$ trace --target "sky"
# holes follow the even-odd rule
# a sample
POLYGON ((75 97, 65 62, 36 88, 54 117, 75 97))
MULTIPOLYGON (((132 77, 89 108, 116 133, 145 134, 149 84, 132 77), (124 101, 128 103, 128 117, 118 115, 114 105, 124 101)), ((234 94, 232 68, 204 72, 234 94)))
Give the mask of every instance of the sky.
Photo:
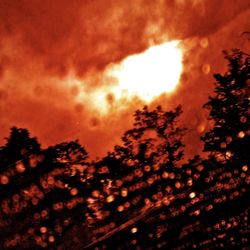
MULTIPOLYGON (((147 104, 153 108, 157 105, 162 105, 167 111, 181 103, 184 112, 181 118, 181 124, 190 130, 184 141, 188 146, 186 150, 187 155, 197 154, 201 148, 199 138, 210 125, 207 119, 207 114, 201 107, 206 102, 213 89, 213 74, 226 72, 226 62, 221 51, 237 48, 249 53, 249 36, 243 32, 250 31, 250 0, 160 0, 156 1, 138 0, 70 0, 32 0, 0 0, 0 145, 9 133, 10 127, 14 126, 26 128, 30 131, 32 136, 37 136, 43 147, 64 141, 78 139, 92 157, 101 157, 117 143, 124 132, 132 126, 132 113, 147 104), (155 97, 151 102, 146 102, 139 97, 119 98, 111 91, 117 82, 107 74, 107 70, 122 63, 132 56, 136 56, 154 46, 160 45, 167 42, 176 42, 182 54, 181 63, 182 67, 177 86, 172 92, 155 97)), ((166 70, 166 75, 171 73, 170 65, 166 70)))

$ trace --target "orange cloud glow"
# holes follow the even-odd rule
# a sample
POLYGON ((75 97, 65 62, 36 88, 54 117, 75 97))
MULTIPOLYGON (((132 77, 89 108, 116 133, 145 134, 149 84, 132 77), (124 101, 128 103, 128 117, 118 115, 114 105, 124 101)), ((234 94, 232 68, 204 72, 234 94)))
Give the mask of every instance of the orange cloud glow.
POLYGON ((115 107, 120 110, 127 108, 130 102, 133 102, 133 98, 138 98, 147 104, 158 98, 161 94, 173 92, 179 82, 182 69, 182 53, 181 48, 178 48, 178 42, 174 41, 175 42, 168 42, 150 47, 144 52, 126 57, 124 60, 117 64, 110 65, 99 75, 102 75, 100 81, 106 78, 111 83, 107 86, 106 84, 101 84, 95 88, 89 90, 85 88, 89 81, 95 80, 92 75, 82 79, 77 79, 77 76, 71 76, 67 82, 69 88, 76 87, 78 90, 75 97, 76 102, 82 103, 87 102, 93 111, 103 115, 108 115, 111 109, 115 107))
POLYGON ((38 137, 43 146, 78 138, 90 153, 92 157, 103 155, 117 143, 123 132, 131 126, 133 112, 147 103, 153 106, 160 104, 169 110, 179 104, 183 105, 184 111, 182 119, 184 126, 190 128, 190 138, 186 137, 186 143, 193 142, 188 153, 193 154, 200 148, 199 137, 207 126, 205 113, 201 108, 213 88, 213 73, 225 71, 225 65, 221 51, 237 47, 249 53, 249 41, 241 33, 250 30, 248 18, 250 14, 250 0, 209 0, 199 1, 161 0, 157 1, 135 0, 122 1, 118 0, 71 0, 38 1, 16 0, 0 0, 0 131, 1 139, 8 135, 9 127, 16 126, 28 128, 34 136, 38 137), (157 57, 154 66, 147 63, 147 58, 154 60, 152 52, 165 43, 173 46, 171 54, 163 49, 157 57), (178 50, 174 50, 175 41, 178 41, 178 50), (116 70, 119 65, 123 70, 116 70))
POLYGON ((159 45, 153 46, 144 52, 140 54, 130 56, 122 61, 118 66, 112 66, 108 73, 118 79, 119 88, 130 96, 136 95, 146 102, 150 102, 163 93, 175 91, 174 90, 179 81, 182 69, 182 54, 181 49, 177 47, 177 42, 168 42, 159 45))

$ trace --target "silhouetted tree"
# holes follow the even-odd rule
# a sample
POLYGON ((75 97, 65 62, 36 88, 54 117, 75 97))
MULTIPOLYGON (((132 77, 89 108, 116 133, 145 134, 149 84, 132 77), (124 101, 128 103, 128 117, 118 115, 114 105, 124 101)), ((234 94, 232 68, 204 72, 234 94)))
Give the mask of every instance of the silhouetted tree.
POLYGON ((6 139, 6 144, 0 148, 0 249, 152 249, 214 249, 221 248, 248 249, 250 235, 249 214, 250 206, 249 191, 250 179, 249 168, 250 160, 249 147, 250 123, 249 119, 250 109, 250 82, 249 55, 236 50, 231 54, 225 54, 230 66, 227 73, 215 75, 216 82, 215 93, 205 105, 209 112, 209 118, 213 124, 211 128, 202 138, 204 142, 204 151, 209 153, 208 159, 196 156, 184 164, 182 160, 184 146, 181 139, 186 129, 178 127, 178 118, 181 113, 181 107, 166 113, 160 106, 151 111, 146 107, 134 113, 134 127, 123 134, 121 145, 117 145, 112 152, 99 161, 88 162, 88 154, 78 141, 64 142, 42 150, 36 138, 31 138, 28 131, 24 129, 12 128, 10 137, 6 139))
MULTIPOLYGON (((229 71, 224 75, 214 75, 217 81, 214 95, 205 106, 210 109, 210 120, 214 121, 214 126, 202 138, 205 143, 204 148, 209 154, 208 160, 197 156, 177 169, 175 164, 168 164, 168 150, 161 150, 153 144, 150 136, 143 137, 145 132, 149 128, 151 136, 153 130, 159 131, 152 121, 157 121, 155 113, 139 112, 137 127, 125 133, 124 139, 124 146, 117 146, 115 151, 105 158, 103 164, 109 166, 113 175, 104 207, 109 212, 106 219, 106 224, 98 230, 96 236, 103 236, 98 239, 94 240, 95 244, 89 245, 88 249, 100 248, 133 249, 188 249, 195 248, 202 249, 221 248, 248 249, 249 243, 249 190, 249 165, 250 161, 249 146, 249 57, 240 51, 236 51, 231 55, 226 54, 226 58, 229 62, 229 71), (167 180, 160 178, 148 185, 147 180, 155 173, 163 173, 167 171, 167 180), (165 161, 157 171, 153 170, 156 162, 165 161), (150 171, 139 171, 141 166, 145 166, 150 171), (147 201, 148 206, 143 207, 143 201, 147 201), (151 209, 150 205, 154 205, 155 209, 151 209), (139 183, 143 183, 141 188, 139 183)), ((168 145, 164 139, 160 145, 168 145)), ((177 148, 169 149, 174 153, 177 148)))
POLYGON ((11 130, 10 135, 6 140, 6 144, 0 147, 0 183, 2 184, 0 187, 0 193, 2 198, 10 192, 11 187, 22 185, 25 183, 25 177, 23 176, 28 175, 24 164, 30 164, 31 168, 38 162, 42 160, 40 145, 35 137, 33 139, 30 135, 27 129, 22 129, 14 127, 11 130))
POLYGON ((232 157, 237 159, 243 165, 248 163, 250 143, 249 139, 250 131, 249 132, 250 124, 249 116, 250 114, 250 64, 250 58, 240 51, 236 50, 232 55, 226 53, 226 58, 229 63, 229 70, 225 75, 217 74, 214 76, 216 80, 215 95, 209 98, 209 102, 204 105, 209 111, 209 119, 213 121, 214 125, 212 129, 206 133, 202 139, 205 143, 204 150, 208 151, 216 156, 220 159, 224 158, 226 160, 232 157))
MULTIPOLYGON (((182 167, 186 170, 187 178, 186 197, 191 198, 185 202, 185 199, 179 199, 179 204, 182 204, 184 212, 175 217, 171 216, 165 221, 165 225, 168 229, 159 240, 155 241, 155 246, 165 243, 165 247, 172 249, 188 249, 192 248, 205 249, 223 248, 242 249, 247 249, 249 245, 249 231, 250 227, 248 223, 249 217, 250 202, 249 197, 249 176, 250 150, 249 137, 250 133, 249 108, 250 79, 249 56, 237 50, 230 54, 225 53, 229 64, 228 70, 224 75, 218 74, 214 76, 216 80, 216 85, 214 94, 205 105, 209 112, 209 118, 213 124, 212 128, 201 138, 205 142, 203 150, 209 153, 208 159, 203 159, 197 156, 182 167), (176 232, 171 234, 174 226, 176 232), (175 223, 171 225, 171 219, 175 223)), ((172 211, 177 214, 180 209, 176 205, 172 211)), ((162 244, 160 248, 165 248, 162 244)))
POLYGON ((44 150, 41 150, 36 138, 29 138, 29 132, 25 129, 21 129, 13 128, 6 144, 1 147, 0 156, 3 167, 0 174, 1 181, 0 188, 1 199, 0 200, 0 231, 1 235, 0 246, 1 249, 56 249, 66 231, 70 229, 73 221, 78 220, 85 224, 87 207, 86 199, 89 186, 88 180, 89 176, 83 173, 88 167, 86 163, 87 154, 83 147, 76 141, 62 143, 44 150), (80 206, 81 213, 78 211, 80 206))
MULTIPOLYGON (((182 110, 178 106, 174 111, 164 112, 160 106, 151 111, 146 106, 144 109, 136 111, 134 117, 135 120, 133 129, 127 131, 122 138, 123 142, 123 146, 115 146, 115 150, 102 160, 99 165, 108 167, 110 183, 104 186, 104 202, 102 212, 104 219, 99 224, 99 230, 96 230, 99 237, 108 231, 117 230, 124 223, 136 222, 137 218, 152 212, 156 208, 168 205, 174 195, 182 190, 184 183, 180 161, 183 156, 183 144, 181 140, 184 133, 185 129, 178 127, 177 120, 182 110)), ((156 230, 157 221, 154 225, 148 226, 148 230, 156 230)), ((125 246, 130 247, 131 241, 121 243, 125 246)), ((116 243, 115 237, 111 239, 114 248, 116 243)))
POLYGON ((249 183, 250 143, 249 139, 250 131, 250 123, 249 119, 250 109, 250 77, 249 56, 238 50, 234 50, 232 54, 225 53, 225 56, 229 63, 228 70, 224 75, 220 74, 215 74, 216 84, 214 94, 204 106, 209 110, 209 118, 213 124, 212 128, 202 137, 204 143, 204 151, 209 153, 208 159, 197 159, 187 164, 187 166, 190 170, 192 181, 192 192, 195 192, 197 200, 190 208, 193 210, 187 218, 185 227, 179 228, 180 236, 174 244, 173 247, 189 248, 193 247, 200 248, 222 248, 245 249, 249 246, 249 230, 250 228, 248 224, 250 203, 249 196, 249 183), (196 169, 201 171, 195 173, 196 169))
POLYGON ((9 138, 5 138, 6 142, 6 144, 5 145, 0 147, 0 162, 1 166, 0 170, 1 172, 5 170, 7 168, 13 163, 21 159, 27 158, 28 157, 32 154, 36 154, 40 152, 40 144, 38 143, 36 138, 32 138, 29 133, 27 129, 22 129, 14 127, 12 129, 11 127, 11 132, 9 138))
POLYGON ((58 162, 64 163, 72 165, 77 164, 85 164, 85 161, 88 156, 88 155, 85 149, 81 146, 77 140, 76 141, 66 142, 61 143, 49 148, 48 150, 50 150, 52 154, 58 162))

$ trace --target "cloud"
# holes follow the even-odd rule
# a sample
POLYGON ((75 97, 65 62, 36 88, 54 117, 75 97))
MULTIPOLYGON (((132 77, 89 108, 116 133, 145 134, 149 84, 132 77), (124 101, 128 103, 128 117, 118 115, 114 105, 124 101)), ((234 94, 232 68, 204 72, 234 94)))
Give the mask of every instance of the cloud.
POLYGON ((18 0, 8 1, 3 0, 0 4, 1 14, 1 35, 16 38, 21 48, 25 50, 28 60, 38 58, 42 60, 44 68, 51 74, 65 74, 72 68, 81 75, 91 69, 102 69, 111 62, 117 62, 128 55, 144 50, 148 45, 150 39, 158 39, 162 36, 166 36, 170 39, 183 39, 194 36, 206 36, 216 31, 223 25, 245 10, 249 5, 249 1, 187 1, 131 1, 118 1, 110 0, 84 1, 74 0, 69 2, 65 0, 46 1, 36 1, 18 0))
POLYGON ((212 73, 225 69, 221 53, 222 49, 239 46, 247 48, 246 40, 241 37, 241 33, 249 29, 248 21, 250 1, 221 0, 189 1, 178 0, 154 1, 139 0, 135 1, 107 0, 86 1, 74 0, 70 1, 62 0, 51 1, 3 0, 0 3, 0 134, 7 135, 9 127, 15 125, 26 127, 46 145, 66 139, 73 139, 78 137, 81 141, 93 155, 103 154, 116 142, 124 130, 131 126, 131 115, 134 110, 143 105, 139 100, 126 104, 126 109, 117 111, 114 107, 109 116, 102 117, 94 111, 87 98, 81 102, 76 102, 75 98, 81 91, 82 86, 89 91, 96 88, 108 86, 109 82, 103 78, 103 71, 110 63, 118 63, 129 55, 141 52, 152 44, 156 44, 166 40, 181 40, 184 53, 184 75, 177 91, 171 96, 159 98, 156 102, 162 104, 167 108, 171 108, 181 102, 185 107, 184 120, 191 115, 192 121, 189 125, 197 135, 197 126, 201 128, 205 116, 201 111, 201 106, 211 92, 213 85, 212 73), (74 75, 83 85, 69 83, 69 75, 74 75))

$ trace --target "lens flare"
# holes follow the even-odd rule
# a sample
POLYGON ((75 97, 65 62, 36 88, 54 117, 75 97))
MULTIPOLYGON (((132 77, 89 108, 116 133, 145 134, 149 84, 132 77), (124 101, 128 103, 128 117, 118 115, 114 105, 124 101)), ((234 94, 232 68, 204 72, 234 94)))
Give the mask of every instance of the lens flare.
POLYGON ((147 102, 151 102, 156 97, 164 93, 168 93, 174 91, 179 81, 182 70, 182 52, 180 48, 178 48, 179 41, 174 41, 151 47, 149 49, 142 53, 130 56, 125 59, 118 65, 114 65, 108 70, 108 74, 117 79, 119 91, 126 91, 129 96, 137 96, 147 102))

